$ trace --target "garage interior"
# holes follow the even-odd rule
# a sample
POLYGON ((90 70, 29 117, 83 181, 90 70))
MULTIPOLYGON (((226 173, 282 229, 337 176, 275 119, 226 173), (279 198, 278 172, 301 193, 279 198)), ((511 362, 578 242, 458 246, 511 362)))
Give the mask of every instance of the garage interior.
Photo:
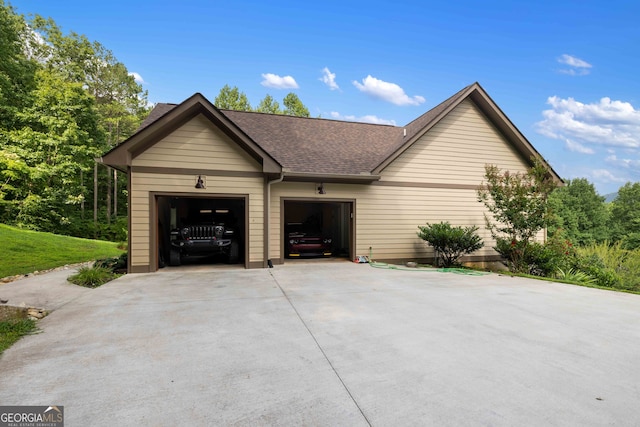
POLYGON ((316 233, 323 238, 331 239, 332 247, 332 253, 331 258, 351 258, 352 237, 351 222, 353 207, 353 202, 327 201, 284 200, 284 225, 283 242, 284 258, 288 261, 305 258, 301 257, 291 258, 287 256, 289 241, 289 234, 297 227, 316 233))
MULTIPOLYGON (((188 225, 199 225, 205 223, 209 225, 220 224, 232 229, 234 233, 234 238, 239 244, 239 255, 236 263, 244 266, 246 256, 245 252, 246 244, 246 206, 244 198, 230 197, 220 197, 158 196, 157 201, 157 213, 158 223, 157 227, 158 243, 158 268, 171 265, 171 243, 176 237, 171 233, 188 225)), ((227 259, 218 254, 189 256, 181 256, 180 265, 209 264, 217 264, 228 263, 227 259)))

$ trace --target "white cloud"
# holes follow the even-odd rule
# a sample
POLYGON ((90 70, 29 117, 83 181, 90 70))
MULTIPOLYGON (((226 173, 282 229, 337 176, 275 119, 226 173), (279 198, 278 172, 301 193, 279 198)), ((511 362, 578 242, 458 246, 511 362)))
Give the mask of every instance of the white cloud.
POLYGON ((558 62, 574 67, 579 68, 590 68, 593 66, 592 65, 583 60, 573 56, 567 54, 563 54, 558 60, 558 62))
POLYGON ((567 54, 563 54, 557 61, 562 64, 570 66, 569 68, 562 69, 558 71, 565 74, 574 75, 585 75, 589 74, 592 67, 592 65, 585 61, 581 59, 567 54))
POLYGON ((361 91, 369 95, 400 106, 407 105, 419 105, 425 102, 425 98, 417 95, 412 97, 408 96, 401 87, 396 84, 383 81, 368 75, 361 83, 357 81, 353 81, 353 84, 361 91))
POLYGON ((342 115, 337 112, 330 112, 331 118, 338 120, 357 122, 376 124, 390 125, 395 126, 396 122, 393 120, 389 120, 380 118, 374 115, 367 115, 359 117, 352 115, 342 115))
POLYGON ((548 98, 547 102, 552 108, 542 112, 544 119, 536 124, 537 131, 547 137, 564 141, 571 141, 584 147, 588 145, 612 148, 623 148, 630 149, 632 153, 640 150, 640 110, 635 109, 629 102, 614 101, 606 97, 595 103, 587 104, 579 102, 572 98, 562 99, 554 96, 548 98))
POLYGON ((631 170, 640 172, 640 157, 637 159, 620 159, 614 154, 613 154, 604 159, 606 163, 611 164, 619 168, 629 169, 631 170))
POLYGON ((575 152, 586 154, 593 154, 595 153, 593 149, 586 147, 579 143, 568 139, 565 142, 565 143, 567 147, 570 151, 575 152))
POLYGON ((339 86, 338 85, 335 81, 336 75, 335 73, 331 73, 327 66, 322 70, 323 76, 319 79, 323 82, 328 86, 330 90, 339 90, 339 86))
POLYGON ((282 77, 271 73, 262 74, 263 79, 264 79, 261 83, 263 86, 272 88, 281 89, 295 89, 299 88, 298 84, 292 76, 286 76, 282 77))
POLYGON ((606 183, 624 183, 628 181, 627 179, 617 176, 616 176, 606 169, 596 169, 591 171, 591 176, 596 180, 606 183))
POLYGON ((136 72, 129 72, 128 75, 134 77, 135 82, 139 83, 140 84, 144 84, 146 83, 140 74, 136 72))

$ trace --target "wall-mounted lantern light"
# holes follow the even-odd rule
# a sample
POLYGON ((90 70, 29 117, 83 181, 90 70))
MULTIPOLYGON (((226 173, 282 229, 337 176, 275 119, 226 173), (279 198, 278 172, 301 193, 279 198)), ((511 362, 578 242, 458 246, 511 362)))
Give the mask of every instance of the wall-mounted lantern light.
POLYGON ((326 194, 323 183, 320 183, 317 189, 318 194, 326 194))
POLYGON ((198 175, 196 179, 195 189, 202 189, 206 188, 206 176, 198 175))

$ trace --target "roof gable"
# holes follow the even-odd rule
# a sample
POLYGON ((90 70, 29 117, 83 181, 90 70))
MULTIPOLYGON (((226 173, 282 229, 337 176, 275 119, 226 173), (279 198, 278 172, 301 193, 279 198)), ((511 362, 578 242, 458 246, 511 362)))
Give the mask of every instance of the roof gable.
POLYGON ((532 164, 531 158, 540 159, 547 168, 556 182, 562 183, 562 179, 557 174, 525 137, 508 118, 477 82, 466 87, 429 111, 408 124, 405 128, 405 134, 400 143, 390 149, 372 171, 373 174, 378 174, 410 147, 454 109, 464 101, 469 98, 498 130, 523 158, 528 164, 532 164))
POLYGON ((159 104, 150 114, 135 134, 102 156, 101 161, 119 169, 124 169, 132 164, 132 159, 158 142, 164 137, 177 129, 198 115, 201 114, 209 120, 261 164, 264 173, 277 173, 281 172, 281 166, 265 151, 245 134, 201 94, 197 93, 179 105, 169 104, 159 104))

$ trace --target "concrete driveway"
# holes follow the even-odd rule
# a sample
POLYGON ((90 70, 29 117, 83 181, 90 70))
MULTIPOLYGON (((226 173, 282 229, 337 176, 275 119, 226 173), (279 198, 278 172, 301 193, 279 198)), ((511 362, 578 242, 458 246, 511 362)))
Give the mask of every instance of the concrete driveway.
POLYGON ((64 405, 67 425, 316 425, 337 426, 474 425, 563 426, 640 425, 640 296, 497 275, 469 276, 431 272, 385 270, 345 262, 292 264, 261 270, 167 271, 155 274, 129 275, 97 289, 79 293, 39 323, 42 333, 26 337, 0 357, 0 405, 64 405))

